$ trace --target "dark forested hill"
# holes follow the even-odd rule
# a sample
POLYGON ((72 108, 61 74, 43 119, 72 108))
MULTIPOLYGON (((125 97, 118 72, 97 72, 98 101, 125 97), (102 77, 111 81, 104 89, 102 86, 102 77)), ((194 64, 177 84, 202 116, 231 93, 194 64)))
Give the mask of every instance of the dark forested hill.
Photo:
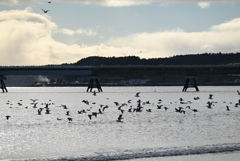
POLYGON ((216 65, 234 63, 240 63, 240 53, 238 52, 236 53, 213 53, 215 54, 209 53, 199 54, 179 55, 175 56, 166 58, 160 58, 140 59, 140 58, 136 56, 118 57, 105 57, 93 56, 85 58, 82 59, 75 63, 71 64, 72 65, 82 66, 89 65, 99 66, 100 65, 216 65))

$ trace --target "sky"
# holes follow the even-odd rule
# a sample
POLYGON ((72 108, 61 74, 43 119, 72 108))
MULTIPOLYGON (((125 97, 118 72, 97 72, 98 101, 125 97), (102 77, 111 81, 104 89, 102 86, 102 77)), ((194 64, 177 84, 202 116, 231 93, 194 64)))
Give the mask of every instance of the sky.
POLYGON ((202 1, 194 0, 170 0, 166 1, 160 0, 51 0, 51 4, 46 0, 0 0, 0 66, 23 65, 40 65, 70 63, 74 63, 83 58, 94 56, 112 57, 137 56, 141 58, 163 58, 178 55, 210 53, 233 53, 240 52, 240 0, 217 1, 209 0, 202 1), (43 10, 49 10, 46 14, 43 10))

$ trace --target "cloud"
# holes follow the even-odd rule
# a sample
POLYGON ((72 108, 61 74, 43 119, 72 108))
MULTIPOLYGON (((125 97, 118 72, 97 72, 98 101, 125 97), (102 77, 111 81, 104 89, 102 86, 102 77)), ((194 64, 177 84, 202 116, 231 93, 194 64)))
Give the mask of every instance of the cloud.
POLYGON ((238 18, 218 25, 214 26, 207 31, 199 32, 184 32, 183 30, 179 29, 174 30, 170 31, 166 31, 151 33, 142 33, 130 35, 126 37, 122 37, 116 38, 109 40, 106 44, 109 46, 114 46, 120 48, 124 47, 128 48, 137 49, 140 51, 137 55, 143 58, 152 57, 167 57, 175 55, 195 53, 214 52, 239 52, 240 50, 239 44, 240 40, 240 18, 238 18))
MULTIPOLYGON (((159 4, 166 3, 166 1, 167 0, 55 0, 54 2, 58 1, 61 2, 65 2, 82 3, 88 5, 94 4, 103 6, 112 7, 122 7, 138 5, 145 5, 153 3, 161 3, 159 4)), ((173 2, 182 3, 191 2, 198 3, 199 6, 203 8, 205 8, 209 6, 210 2, 225 2, 227 1, 225 0, 184 0, 168 0, 167 2, 173 2)), ((0 4, 11 5, 17 5, 21 4, 28 5, 32 3, 39 3, 39 1, 35 0, 1 0, 0 3, 0 4)), ((227 2, 237 2, 240 0, 229 0, 227 2)))
POLYGON ((209 7, 211 3, 209 2, 198 2, 198 6, 199 6, 204 9, 209 7))
MULTIPOLYGON (((240 50, 239 44, 240 40, 240 17, 221 24, 213 26, 207 31, 197 32, 186 32, 182 29, 178 29, 148 33, 148 32, 129 35, 128 36, 106 39, 108 38, 102 39, 106 41, 96 45, 76 44, 69 45, 58 41, 54 39, 52 34, 59 30, 57 25, 53 22, 44 13, 43 15, 32 13, 30 9, 18 10, 4 11, 0 12, 0 29, 1 33, 0 46, 0 65, 42 65, 51 64, 72 63, 89 56, 124 56, 135 55, 144 58, 152 58, 167 57, 182 54, 191 54, 209 52, 239 52, 240 50)), ((67 29, 64 31, 69 34, 81 34, 85 32, 90 33, 89 30, 80 29, 75 31, 67 29)))
POLYGON ((0 3, 0 4, 7 5, 13 5, 26 4, 24 5, 30 4, 34 2, 36 2, 36 0, 1 0, 0 3))
POLYGON ((69 36, 72 36, 77 34, 80 35, 95 36, 96 34, 97 33, 91 30, 86 30, 81 28, 75 31, 68 29, 61 29, 61 33, 69 36))

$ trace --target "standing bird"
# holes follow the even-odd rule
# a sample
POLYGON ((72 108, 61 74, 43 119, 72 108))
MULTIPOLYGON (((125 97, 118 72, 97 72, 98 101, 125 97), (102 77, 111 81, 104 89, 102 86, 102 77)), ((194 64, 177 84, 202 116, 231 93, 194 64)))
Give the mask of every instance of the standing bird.
POLYGON ((11 116, 7 115, 6 117, 7 121, 11 116))
POLYGON ((209 97, 209 99, 213 99, 212 96, 214 95, 210 94, 209 97))
POLYGON ((229 106, 226 106, 226 110, 229 111, 230 111, 229 106))
POLYGON ((46 13, 51 10, 47 10, 41 9, 45 12, 43 13, 46 13))

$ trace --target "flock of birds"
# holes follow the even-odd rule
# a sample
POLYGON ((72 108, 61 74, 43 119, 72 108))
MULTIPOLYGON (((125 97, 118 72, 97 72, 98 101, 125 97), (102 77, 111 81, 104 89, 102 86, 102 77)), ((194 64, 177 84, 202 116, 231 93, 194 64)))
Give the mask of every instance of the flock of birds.
MULTIPOLYGON (((135 104, 134 104, 131 99, 124 103, 120 103, 115 101, 110 105, 105 105, 101 104, 97 108, 96 102, 91 102, 87 100, 82 100, 82 102, 85 106, 87 108, 82 108, 81 110, 75 111, 70 111, 70 109, 67 105, 63 105, 63 104, 57 106, 57 105, 50 100, 46 103, 40 103, 39 104, 38 99, 30 99, 30 105, 26 106, 23 102, 22 100, 19 100, 16 107, 16 104, 11 103, 13 102, 7 101, 6 104, 11 109, 16 108, 20 108, 21 107, 27 109, 31 108, 36 109, 36 115, 44 115, 42 114, 50 115, 52 106, 59 108, 63 108, 66 118, 69 122, 73 122, 73 113, 81 115, 82 114, 83 114, 87 115, 88 119, 92 121, 93 117, 97 118, 99 114, 104 114, 109 107, 110 106, 112 107, 110 108, 116 108, 119 112, 118 116, 116 120, 118 122, 123 122, 124 116, 123 118, 124 113, 129 112, 127 113, 149 112, 153 112, 153 108, 155 110, 159 110, 164 109, 162 110, 168 111, 170 108, 163 104, 161 99, 158 99, 157 103, 156 104, 152 103, 149 102, 151 101, 143 101, 139 98, 135 104), (111 106, 116 106, 114 107, 111 106)), ((191 107, 192 101, 186 101, 182 98, 179 98, 179 102, 175 102, 175 103, 179 103, 178 106, 180 107, 175 107, 174 111, 178 113, 184 114, 188 111, 192 111, 193 113, 200 112, 196 109, 191 107)), ((213 101, 213 95, 211 94, 210 93, 208 98, 209 100, 206 104, 207 109, 212 109, 213 107, 217 102, 213 101)), ((6 120, 7 120, 11 119, 11 115, 6 115, 6 120)), ((236 104, 235 102, 235 107, 239 107, 237 106, 240 105, 240 99, 236 104)), ((140 97, 140 92, 139 92, 135 94, 135 97, 140 97)), ((230 109, 228 105, 226 105, 226 110, 230 112, 230 109)), ((199 100, 200 98, 198 97, 194 97, 193 100, 199 100)), ((94 90, 93 95, 97 97, 97 94, 94 90)), ((55 118, 60 121, 64 118, 55 118)), ((237 91, 239 96, 240 95, 240 91, 237 91)), ((171 101, 170 104, 174 104, 171 101)), ((232 102, 229 103, 232 104, 232 102)))

